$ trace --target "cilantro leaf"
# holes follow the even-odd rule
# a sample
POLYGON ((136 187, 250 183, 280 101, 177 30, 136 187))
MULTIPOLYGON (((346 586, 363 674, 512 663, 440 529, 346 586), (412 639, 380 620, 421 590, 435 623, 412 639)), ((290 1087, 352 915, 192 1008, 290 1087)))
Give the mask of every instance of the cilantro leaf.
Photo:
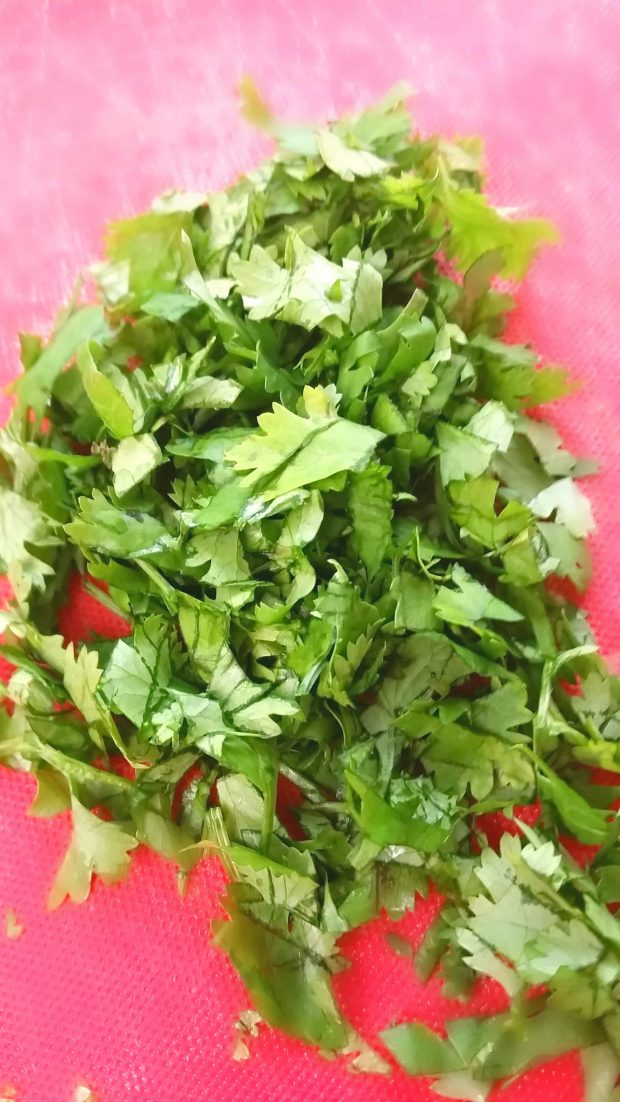
POLYGON ((171 672, 170 645, 168 624, 160 617, 151 616, 137 629, 131 646, 122 639, 116 643, 106 667, 101 690, 111 709, 124 715, 139 728, 147 715, 153 711, 170 678, 171 672))
POLYGON ((557 481, 537 495, 530 503, 530 507, 536 515, 546 518, 555 510, 558 522, 564 524, 573 537, 579 538, 589 535, 594 529, 594 523, 590 504, 588 500, 571 478, 565 478, 557 481))
POLYGON ((302 418, 276 403, 271 414, 265 414, 258 420, 263 434, 248 437, 229 451, 226 457, 237 470, 246 471, 245 484, 261 484, 264 498, 268 500, 296 489, 326 479, 342 471, 362 469, 369 461, 376 445, 383 435, 370 427, 355 424, 338 417, 331 403, 330 396, 321 388, 305 388, 304 395, 308 417, 302 418))
POLYGON ((354 471, 351 476, 349 506, 351 512, 353 527, 353 549, 361 558, 371 579, 378 572, 391 540, 392 500, 392 490, 387 469, 373 464, 360 472, 354 471))
POLYGON ((356 176, 364 178, 382 174, 389 168, 389 164, 371 152, 355 148, 347 144, 335 131, 326 128, 318 131, 317 137, 318 149, 326 167, 346 181, 352 181, 356 176))
POLYGON ((270 908, 270 921, 259 906, 253 905, 253 893, 230 886, 224 902, 230 921, 215 923, 215 942, 226 951, 243 978, 261 1015, 276 1025, 280 1025, 292 1034, 328 1050, 345 1047, 348 1030, 336 1007, 330 987, 326 958, 313 943, 302 918, 297 920, 295 934, 289 936, 278 908, 270 908), (244 908, 243 903, 250 904, 249 911, 244 908))
POLYGON ((0 494, 0 567, 7 573, 19 602, 27 601, 32 588, 43 590, 49 577, 54 573, 52 565, 28 548, 48 547, 58 543, 50 523, 38 504, 9 489, 1 489, 0 494))
POLYGON ((442 479, 445 484, 483 475, 488 468, 495 449, 494 443, 448 424, 440 423, 437 429, 437 439, 440 450, 439 460, 442 479))
POLYGON ((114 476, 114 491, 120 497, 127 493, 156 469, 162 461, 162 453, 153 434, 142 434, 144 435, 126 437, 120 442, 112 457, 111 466, 114 476))
POLYGON ((124 878, 128 874, 130 861, 129 852, 138 845, 137 839, 123 831, 115 823, 103 821, 72 797, 73 834, 69 847, 56 877, 48 898, 49 909, 55 909, 67 896, 75 902, 81 902, 88 897, 93 874, 97 874, 108 884, 113 884, 124 878))
POLYGON ((25 408, 31 408, 39 419, 42 416, 57 379, 61 372, 83 344, 91 340, 97 340, 105 334, 106 328, 103 312, 99 304, 72 309, 58 324, 50 340, 17 383, 16 387, 19 403, 25 408))
POLYGON ((449 254, 455 257, 462 268, 466 269, 487 252, 494 249, 500 249, 503 259, 502 274, 520 279, 524 275, 537 249, 543 243, 558 242, 557 232, 551 224, 541 219, 513 220, 503 216, 489 204, 485 197, 467 188, 460 189, 449 186, 442 191, 442 198, 449 224, 448 248, 449 254))
POLYGON ((157 553, 171 547, 172 541, 167 528, 159 519, 139 510, 123 511, 107 500, 99 490, 94 490, 91 498, 82 497, 79 501, 79 510, 75 515, 76 519, 66 526, 67 535, 79 545, 95 548, 107 554, 132 557, 157 553))
POLYGON ((109 378, 98 370, 94 357, 88 345, 83 345, 78 352, 78 363, 85 391, 95 410, 112 435, 120 440, 133 434, 134 428, 133 412, 125 396, 117 389, 109 378))
POLYGON ((248 259, 230 258, 229 270, 251 319, 259 320, 273 317, 309 329, 322 325, 330 332, 341 333, 346 325, 355 334, 379 319, 381 312, 382 279, 380 273, 370 264, 347 258, 339 266, 307 246, 299 235, 290 230, 286 245, 283 268, 260 245, 254 245, 248 259))
POLYGON ((433 603, 433 607, 438 616, 445 620, 456 624, 467 625, 473 624, 482 619, 489 619, 512 622, 524 618, 520 612, 492 594, 488 588, 470 576, 460 565, 456 564, 452 571, 452 580, 456 585, 456 590, 443 586, 438 588, 433 603))

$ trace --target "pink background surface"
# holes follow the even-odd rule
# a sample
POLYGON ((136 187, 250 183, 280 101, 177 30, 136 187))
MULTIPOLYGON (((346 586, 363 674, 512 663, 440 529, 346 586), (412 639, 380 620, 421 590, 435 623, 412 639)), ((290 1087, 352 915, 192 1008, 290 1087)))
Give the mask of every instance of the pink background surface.
MULTIPOLYGON (((17 372, 16 329, 46 327, 80 267, 97 257, 105 220, 136 212, 169 185, 206 189, 225 184, 255 163, 266 144, 239 119, 233 88, 248 71, 283 117, 311 119, 366 104, 397 80, 407 79, 416 91, 415 111, 422 131, 481 132, 487 143, 490 191, 496 202, 550 216, 560 227, 564 243, 541 257, 520 296, 512 335, 531 340, 549 361, 563 361, 584 381, 582 391, 553 413, 572 446, 601 459, 602 473, 590 485, 598 528, 593 544, 596 574, 586 601, 603 648, 616 662, 620 651, 619 596, 620 522, 617 506, 620 450, 620 386, 617 365, 620 316, 620 5, 614 0, 383 0, 279 2, 275 0, 133 0, 0 0, 0 380, 7 381, 17 372)), ((279 1035, 263 1033, 245 1065, 231 1064, 232 1022, 247 1000, 226 959, 209 946, 208 921, 217 912, 221 875, 215 862, 200 865, 184 902, 176 894, 173 870, 151 854, 139 851, 127 882, 110 890, 98 884, 87 904, 46 914, 44 900, 67 841, 68 822, 26 819, 33 783, 0 769, 0 914, 13 907, 26 932, 15 942, 0 936, 0 1083, 15 1083, 22 1102, 69 1102, 79 1078, 98 1091, 102 1102, 196 1102, 253 1097, 258 1102, 361 1102, 438 1097, 397 1072, 390 1081, 354 1076, 279 1035)), ((463 1008, 441 1000, 435 985, 421 991, 407 964, 385 948, 383 922, 343 942, 353 967, 336 984, 343 1007, 370 1041, 388 1022, 414 1016, 436 1026, 463 1008)), ((570 1056, 524 1078, 500 1095, 503 1102, 582 1101, 577 1060, 570 1056)), ((401 932, 421 932, 435 907, 422 904, 401 932)), ((95 620, 83 609, 67 620, 70 630, 93 628, 95 620)), ((492 992, 482 989, 473 1005, 480 1011, 495 1005, 492 992)))

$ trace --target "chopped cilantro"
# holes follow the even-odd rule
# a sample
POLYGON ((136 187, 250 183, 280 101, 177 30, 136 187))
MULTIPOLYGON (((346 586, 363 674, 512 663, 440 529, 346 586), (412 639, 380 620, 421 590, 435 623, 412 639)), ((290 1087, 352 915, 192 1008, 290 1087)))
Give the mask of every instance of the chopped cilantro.
MULTIPOLYGON (((593 469, 565 450, 555 429, 526 411, 572 388, 562 370, 541 366, 530 348, 501 341, 502 322, 511 303, 492 278, 522 276, 541 243, 555 239, 548 223, 503 215, 483 195, 478 143, 413 136, 402 88, 362 114, 322 127, 281 125, 248 82, 244 85, 245 112, 278 142, 273 159, 219 195, 168 193, 149 212, 109 227, 105 259, 94 271, 99 301, 66 309, 48 342, 24 335, 15 414, 0 434, 0 561, 15 595, 2 617, 4 655, 13 665, 0 722, 0 756, 7 765, 33 770, 39 786, 30 814, 42 817, 70 809, 74 832, 49 896, 50 907, 87 898, 94 875, 111 884, 125 876, 140 841, 175 863, 183 880, 204 853, 218 853, 231 879, 214 937, 238 970, 256 1007, 238 1018, 235 1059, 245 1059, 261 1019, 323 1049, 341 1052, 356 1070, 384 1074, 390 1067, 345 1021, 332 991, 340 935, 384 911, 398 919, 433 879, 448 901, 414 958, 421 977, 441 969, 448 993, 465 993, 477 974, 492 978, 507 990, 511 1008, 497 1016, 449 1021, 445 1037, 418 1022, 394 1024, 380 1035, 391 1055, 409 1074, 432 1076, 438 1095, 485 1101, 492 1084, 578 1046, 590 1102, 613 1097, 620 1061, 620 927, 607 904, 620 902, 620 820, 608 806, 620 791, 593 784, 592 766, 620 773, 620 681, 604 667, 581 612, 546 581, 558 577, 587 584, 592 511, 577 479, 593 469), (94 596, 127 619, 125 638, 65 645, 57 627, 70 576, 77 569, 94 596), (478 815, 539 803, 538 825, 503 835, 497 851, 483 842, 478 815), (297 786, 295 807, 279 813, 280 780, 297 786), (592 847, 581 868, 568 856, 567 838, 592 847)), ((22 927, 8 910, 7 936, 17 937, 22 927)), ((415 954, 397 935, 396 951, 415 954)))

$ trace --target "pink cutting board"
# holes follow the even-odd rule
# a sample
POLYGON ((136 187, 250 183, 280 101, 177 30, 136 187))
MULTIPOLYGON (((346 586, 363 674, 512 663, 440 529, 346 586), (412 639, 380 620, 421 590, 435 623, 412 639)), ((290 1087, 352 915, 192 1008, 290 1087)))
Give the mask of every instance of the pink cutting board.
MULTIPOLYGON (((353 4, 334 0, 0 0, 0 374, 6 382, 18 371, 16 331, 47 326, 79 268, 97 257, 105 220, 137 212, 169 185, 198 189, 225 185, 256 162, 267 146, 238 116, 234 88, 240 77, 249 72, 282 116, 310 120, 367 104, 398 79, 411 82, 420 129, 485 135, 491 193, 497 203, 552 217, 560 227, 564 243, 541 257, 520 296, 511 334, 532 341, 547 360, 565 362, 583 381, 582 391, 553 412, 572 447, 600 458, 602 474, 590 484, 598 529, 593 545, 596 574, 587 601, 602 647, 614 660, 620 651, 619 597, 620 343, 620 3, 613 0, 359 0, 353 4)), ((12 907, 25 930, 17 942, 0 935, 0 1081, 16 1085, 21 1102, 70 1102, 78 1079, 89 1084, 104 1102, 241 1102, 362 1102, 438 1098, 397 1071, 390 1080, 355 1076, 277 1034, 262 1034, 245 1064, 231 1063, 232 1023, 247 999, 226 959, 210 947, 208 929, 223 879, 216 863, 202 863, 184 902, 176 894, 173 870, 151 854, 138 852, 128 882, 109 890, 98 884, 87 904, 46 914, 44 899, 67 841, 68 822, 26 819, 33 784, 0 769, 0 912, 12 907)), ((441 999, 437 986, 419 988, 406 961, 395 957, 384 942, 384 922, 343 939, 352 967, 336 983, 342 1006, 370 1042, 389 1021, 415 1017, 435 1026, 464 1008, 441 999)), ((577 1058, 567 1057, 523 1078, 500 1096, 503 1102, 582 1101, 577 1058)), ((103 622, 79 601, 66 618, 67 633, 79 637, 103 622)), ((402 929, 410 937, 421 934, 436 906, 422 903, 402 929)), ((473 1005, 481 1013, 498 1005, 497 993, 482 987, 473 1005)))

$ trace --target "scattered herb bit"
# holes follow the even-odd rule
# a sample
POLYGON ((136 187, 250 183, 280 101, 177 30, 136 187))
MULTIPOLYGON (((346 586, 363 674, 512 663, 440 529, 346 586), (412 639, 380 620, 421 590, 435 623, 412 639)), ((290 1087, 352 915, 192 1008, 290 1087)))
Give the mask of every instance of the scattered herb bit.
POLYGON ((361 1073, 386 1076, 390 1075, 392 1070, 389 1063, 357 1034, 352 1034, 349 1044, 342 1051, 343 1055, 351 1057, 347 1064, 347 1069, 352 1075, 361 1073))
POLYGON ((234 1026, 236 1035, 235 1043, 232 1054, 233 1061, 244 1061, 250 1057, 250 1049, 248 1043, 249 1038, 254 1038, 258 1036, 259 1029, 258 1028, 262 1020, 261 1016, 255 1011, 250 1009, 241 1012, 234 1026))
MULTIPOLYGON (((413 135, 401 88, 362 114, 319 128, 280 124, 250 85, 245 86, 246 112, 278 140, 274 158, 220 194, 167 194, 147 213, 109 227, 105 260, 94 268, 98 302, 65 309, 48 343, 24 335, 15 413, 1 434, 0 559, 15 593, 4 615, 2 655, 13 664, 0 724, 0 757, 38 777, 32 815, 72 811, 73 836, 51 891, 50 905, 87 898, 94 874, 112 884, 125 876, 139 841, 176 863, 184 880, 203 853, 218 853, 231 878, 214 938, 239 970, 256 1009, 240 1018, 235 1057, 244 1058, 260 1017, 331 1054, 346 1053, 353 1069, 383 1073, 390 1068, 345 1022, 332 991, 341 934, 385 911, 396 920, 435 882, 448 901, 413 958, 420 977, 441 970, 447 994, 465 996, 477 976, 492 977, 512 998, 506 1013, 447 1022, 445 1038, 417 1022, 394 1024, 381 1037, 406 1072, 433 1077, 442 1096, 484 1100, 492 1083, 580 1047, 589 1102, 613 1096, 620 1055, 620 931, 609 905, 620 902, 620 819, 609 808, 620 789, 593 784, 592 768, 620 773, 620 681, 607 670, 580 609, 548 583, 559 577, 581 591, 587 586, 592 512, 577 479, 594 469, 565 451, 556 431, 528 411, 573 389, 563 370, 541 366, 530 347, 506 343, 500 337, 512 300, 493 278, 522 276, 541 242, 555 239, 548 223, 505 216, 484 197, 479 142, 413 135), (77 570, 90 594, 127 621, 125 638, 64 645, 57 615, 77 570), (505 833, 497 850, 486 844, 479 815, 504 811, 520 831, 505 833), (535 829, 513 814, 522 805, 540 806, 535 829), (569 857, 567 838, 590 846, 580 867, 569 857)), ((412 954, 396 934, 393 948, 412 954)), ((75 1100, 95 1097, 81 1085, 75 1100)))
POLYGON ((6 935, 9 940, 16 940, 20 938, 24 932, 24 928, 18 920, 15 911, 12 909, 7 909, 5 917, 5 921, 6 935))
POLYGON ((73 1102, 98 1102, 99 1096, 86 1085, 82 1083, 76 1087, 73 1102))

